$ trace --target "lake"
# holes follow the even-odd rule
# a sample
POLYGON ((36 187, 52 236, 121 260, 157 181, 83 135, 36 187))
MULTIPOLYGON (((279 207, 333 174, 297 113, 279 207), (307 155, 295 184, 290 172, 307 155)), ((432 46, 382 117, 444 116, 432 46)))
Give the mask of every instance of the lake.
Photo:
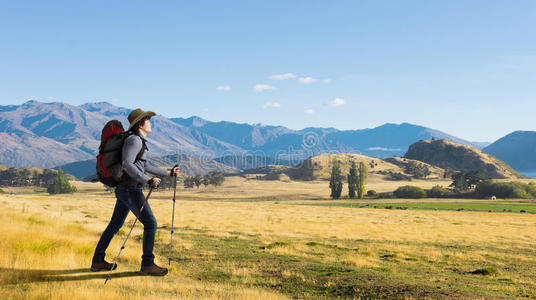
POLYGON ((522 171, 517 171, 520 173, 524 175, 532 178, 536 178, 536 170, 524 170, 522 171))

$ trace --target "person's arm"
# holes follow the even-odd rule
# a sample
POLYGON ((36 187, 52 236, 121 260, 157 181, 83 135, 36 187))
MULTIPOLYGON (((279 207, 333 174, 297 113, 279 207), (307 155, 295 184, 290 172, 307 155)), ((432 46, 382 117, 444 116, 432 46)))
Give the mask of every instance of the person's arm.
POLYGON ((148 172, 157 176, 169 176, 169 171, 158 168, 154 166, 147 162, 145 166, 145 170, 148 172))
POLYGON ((150 178, 136 167, 134 164, 136 157, 141 150, 143 145, 141 140, 138 136, 132 135, 126 138, 122 150, 122 167, 125 172, 133 179, 138 182, 143 183, 141 184, 148 182, 150 178))

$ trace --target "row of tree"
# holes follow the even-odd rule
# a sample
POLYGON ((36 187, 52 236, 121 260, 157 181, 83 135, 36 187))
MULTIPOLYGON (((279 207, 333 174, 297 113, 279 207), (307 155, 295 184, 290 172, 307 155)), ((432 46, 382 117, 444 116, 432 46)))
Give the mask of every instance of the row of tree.
POLYGON ((0 171, 0 186, 21 187, 28 186, 32 186, 47 187, 55 180, 57 176, 57 172, 49 169, 44 169, 42 174, 34 170, 33 172, 27 169, 19 169, 11 167, 11 168, 4 170, 0 171))
MULTIPOLYGON (((352 161, 351 166, 348 173, 346 177, 348 185, 348 195, 350 199, 356 198, 356 194, 359 199, 363 198, 365 191, 365 186, 366 180, 368 176, 368 171, 366 165, 362 162, 360 162, 358 167, 355 161, 352 161)), ((340 163, 336 158, 333 162, 329 186, 331 190, 331 195, 332 199, 340 199, 342 192, 344 179, 340 167, 340 163)))

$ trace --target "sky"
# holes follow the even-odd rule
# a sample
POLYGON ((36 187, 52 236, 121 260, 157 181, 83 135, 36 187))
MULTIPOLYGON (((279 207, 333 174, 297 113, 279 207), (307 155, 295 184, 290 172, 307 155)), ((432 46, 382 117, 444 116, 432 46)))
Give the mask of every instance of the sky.
POLYGON ((280 1, 11 1, 0 0, 0 105, 21 104, 31 99, 46 102, 63 102, 75 105, 91 102, 106 101, 118 106, 151 110, 167 117, 189 117, 195 115, 209 120, 282 125, 294 129, 309 127, 334 127, 342 130, 372 128, 387 123, 410 123, 434 128, 467 140, 492 142, 515 130, 536 130, 536 0, 389 1, 385 0, 319 1, 284 0, 280 1))

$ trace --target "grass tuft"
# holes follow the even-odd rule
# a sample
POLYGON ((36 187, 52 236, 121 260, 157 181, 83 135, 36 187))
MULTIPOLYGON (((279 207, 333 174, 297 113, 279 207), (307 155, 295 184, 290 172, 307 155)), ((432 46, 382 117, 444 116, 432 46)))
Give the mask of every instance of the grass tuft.
POLYGON ((492 267, 485 267, 487 268, 483 268, 477 269, 473 271, 469 272, 470 273, 476 275, 486 275, 484 276, 490 275, 494 275, 498 274, 498 270, 492 267))
POLYGON ((272 249, 278 247, 285 247, 290 245, 290 243, 282 241, 277 241, 272 243, 271 243, 265 246, 261 246, 260 249, 272 249))

